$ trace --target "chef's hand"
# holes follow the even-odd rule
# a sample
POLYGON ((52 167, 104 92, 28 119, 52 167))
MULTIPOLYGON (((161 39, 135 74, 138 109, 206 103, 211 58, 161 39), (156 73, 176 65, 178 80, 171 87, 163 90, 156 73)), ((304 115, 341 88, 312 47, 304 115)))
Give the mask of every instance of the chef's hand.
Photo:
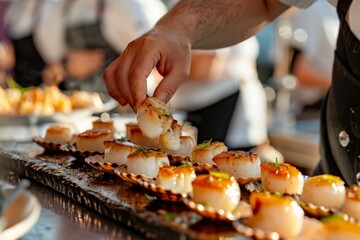
POLYGON ((98 72, 104 68, 105 60, 105 52, 101 49, 72 49, 67 54, 67 58, 66 65, 67 75, 71 78, 75 80, 81 80, 86 79, 98 72))
POLYGON ((58 62, 47 64, 43 72, 42 79, 43 83, 46 85, 51 86, 55 85, 56 86, 61 82, 62 82, 65 76, 65 71, 62 65, 62 63, 58 62))
POLYGON ((122 105, 129 104, 135 111, 146 98, 147 90, 147 85, 146 81, 154 67, 164 77, 155 90, 154 96, 167 103, 184 80, 188 79, 189 71, 190 71, 191 51, 191 44, 185 33, 181 33, 178 29, 174 29, 174 26, 168 28, 165 24, 157 27, 130 43, 120 57, 105 69, 103 76, 109 94, 122 105))

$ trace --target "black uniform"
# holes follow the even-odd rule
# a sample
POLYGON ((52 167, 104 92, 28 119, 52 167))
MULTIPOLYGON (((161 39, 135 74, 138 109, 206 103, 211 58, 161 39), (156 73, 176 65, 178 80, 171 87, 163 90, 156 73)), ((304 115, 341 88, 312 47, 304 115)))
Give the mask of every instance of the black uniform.
POLYGON ((350 29, 345 18, 352 0, 339 0, 337 10, 340 21, 340 28, 335 55, 333 70, 332 85, 327 95, 325 104, 322 110, 321 121, 321 160, 319 165, 315 172, 317 174, 325 172, 339 176, 349 185, 356 184, 356 176, 360 169, 360 67, 360 42, 350 29))

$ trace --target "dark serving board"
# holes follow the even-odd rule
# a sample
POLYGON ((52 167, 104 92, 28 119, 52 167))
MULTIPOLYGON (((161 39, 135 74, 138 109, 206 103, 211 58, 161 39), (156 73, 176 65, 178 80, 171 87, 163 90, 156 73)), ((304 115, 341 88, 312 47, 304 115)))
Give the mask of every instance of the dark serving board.
POLYGON ((35 181, 53 189, 58 192, 114 221, 129 227, 138 233, 149 239, 204 239, 208 240, 215 239, 248 239, 235 231, 231 223, 215 222, 204 219, 181 203, 164 202, 150 196, 141 189, 124 181, 117 176, 103 173, 91 168, 84 161, 65 154, 57 153, 45 153, 41 147, 33 143, 0 142, 0 167, 4 167, 19 174, 19 175, 35 181))

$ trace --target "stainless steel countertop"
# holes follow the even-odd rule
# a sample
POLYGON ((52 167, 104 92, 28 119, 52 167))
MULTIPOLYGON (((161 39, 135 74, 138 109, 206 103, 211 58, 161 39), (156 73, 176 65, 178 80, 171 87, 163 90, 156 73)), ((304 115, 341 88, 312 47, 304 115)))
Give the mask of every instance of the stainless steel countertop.
MULTIPOLYGON (((38 199, 41 205, 41 214, 39 220, 30 231, 20 238, 22 240, 56 240, 69 239, 74 240, 78 239, 95 240, 104 239, 108 240, 113 239, 142 240, 143 238, 125 227, 113 222, 86 208, 78 204, 65 196, 54 191, 31 180, 31 186, 27 189, 31 193, 38 199)), ((16 173, 10 172, 4 169, 0 169, 0 178, 13 184, 18 184, 19 178, 16 173)))

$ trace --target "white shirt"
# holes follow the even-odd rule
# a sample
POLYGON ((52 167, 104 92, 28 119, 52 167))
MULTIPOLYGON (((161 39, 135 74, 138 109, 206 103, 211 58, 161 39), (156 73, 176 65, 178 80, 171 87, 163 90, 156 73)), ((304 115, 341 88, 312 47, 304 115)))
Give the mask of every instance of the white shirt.
MULTIPOLYGON (((360 1, 358 0, 353 0, 351 4, 348 13, 348 18, 349 16, 348 23, 350 28, 354 35, 360 40, 360 23, 359 25, 360 19, 360 1)), ((296 6, 301 8, 305 8, 309 6, 317 0, 278 0, 281 2, 287 5, 292 6, 296 6)), ((338 0, 328 0, 333 6, 337 6, 337 4, 338 0)))
MULTIPOLYGON (((339 20, 335 8, 329 4, 326 0, 319 0, 306 9, 300 9, 291 20, 293 31, 301 29, 305 31, 307 35, 307 38, 302 48, 302 52, 310 62, 311 66, 328 79, 331 79, 334 56, 334 52, 339 29, 339 20)), ((323 91, 312 87, 299 86, 293 94, 294 98, 298 99, 301 103, 310 104, 314 103, 323 97, 323 91)))
MULTIPOLYGON (((69 8, 66 13, 66 21, 64 18, 64 8, 67 1, 49 0, 45 1, 41 1, 42 5, 39 11, 38 16, 34 16, 33 12, 38 0, 17 0, 12 3, 6 15, 5 22, 9 33, 11 37, 16 38, 24 37, 34 31, 35 44, 45 61, 50 62, 61 59, 64 55, 66 50, 65 37, 65 28, 84 24, 94 23, 97 19, 97 0, 80 0, 72 1, 69 8), (34 18, 38 18, 35 30, 34 29, 34 18)), ((151 29, 158 19, 165 14, 167 10, 164 4, 159 0, 105 0, 103 16, 101 20, 101 30, 110 46, 120 53, 124 50, 128 43, 142 34, 151 29)))

